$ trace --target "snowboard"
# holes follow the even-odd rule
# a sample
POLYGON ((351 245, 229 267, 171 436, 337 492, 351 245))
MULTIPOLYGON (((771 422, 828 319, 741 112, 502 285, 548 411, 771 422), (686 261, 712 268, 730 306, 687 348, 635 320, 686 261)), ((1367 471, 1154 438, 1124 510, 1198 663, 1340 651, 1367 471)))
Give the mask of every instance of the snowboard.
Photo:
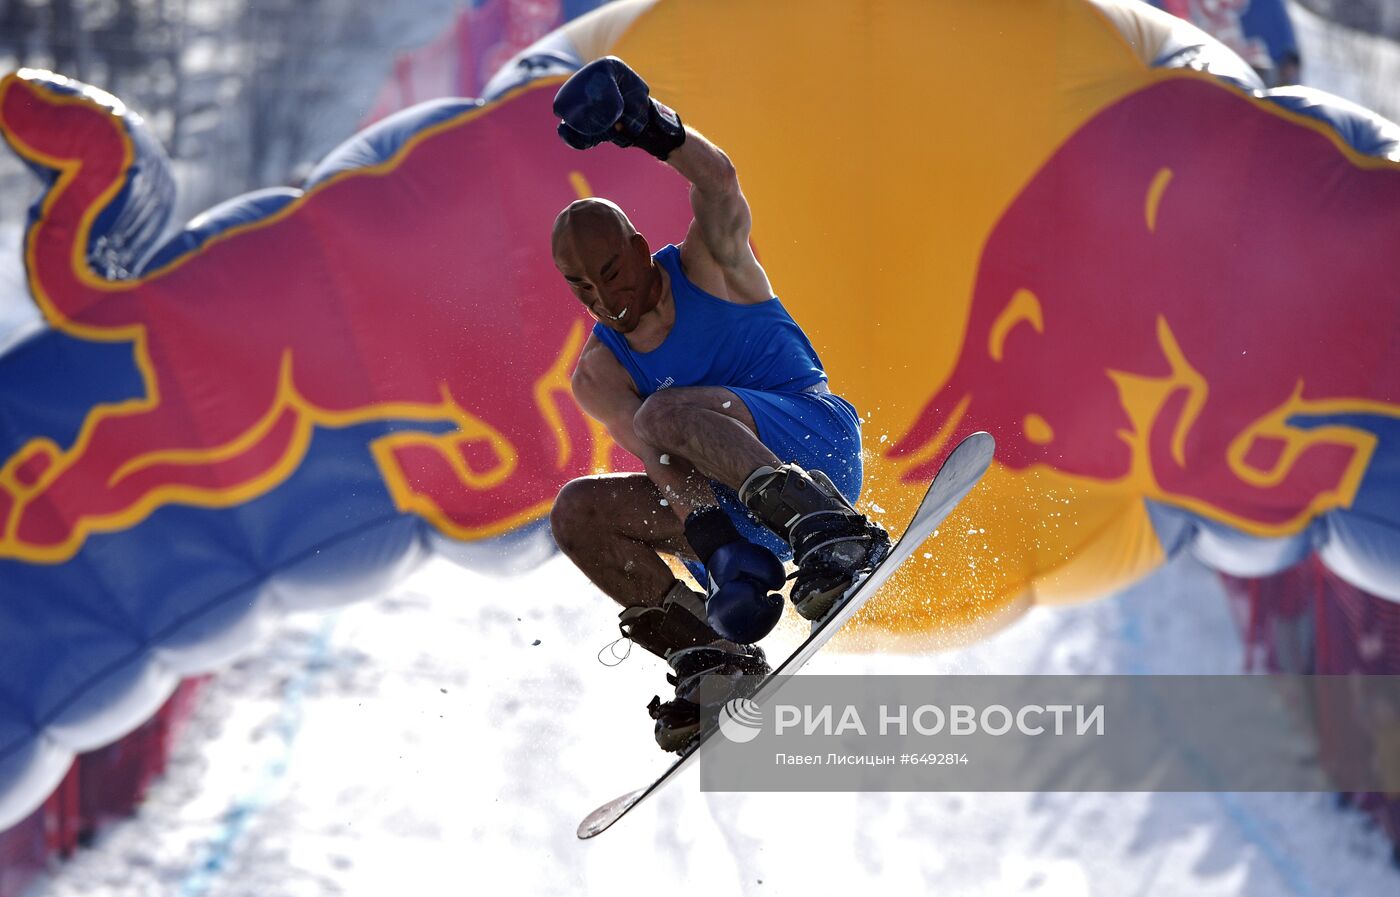
MULTIPOLYGON (((794 652, 762 681, 750 698, 758 703, 771 696, 782 682, 777 677, 794 674, 828 641, 920 546, 974 487, 989 468, 993 458, 994 440, 987 432, 976 432, 962 440, 945 459, 906 529, 883 560, 867 575, 853 584, 848 592, 821 621, 814 622, 810 634, 794 652)), ((579 839, 594 838, 679 776, 701 753, 719 729, 715 725, 700 734, 672 764, 652 783, 608 802, 590 813, 577 828, 579 839)))

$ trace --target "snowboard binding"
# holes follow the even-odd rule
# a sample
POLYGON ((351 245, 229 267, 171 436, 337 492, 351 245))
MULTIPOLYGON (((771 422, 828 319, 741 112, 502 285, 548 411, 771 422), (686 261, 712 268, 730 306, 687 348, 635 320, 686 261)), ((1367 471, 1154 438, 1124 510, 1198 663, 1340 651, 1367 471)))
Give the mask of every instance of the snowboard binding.
POLYGON ((667 675, 667 682, 676 688, 674 698, 665 702, 656 694, 647 706, 649 717, 655 721, 654 734, 659 747, 669 752, 681 752, 702 733, 702 709, 717 706, 740 694, 745 683, 759 681, 745 677, 765 677, 771 670, 761 648, 724 639, 706 621, 705 598, 678 580, 657 607, 635 607, 622 610, 618 625, 624 637, 666 661, 673 671, 667 675))
POLYGON ((646 709, 656 723, 654 734, 659 746, 667 752, 681 752, 702 732, 704 708, 721 706, 731 698, 748 695, 747 685, 755 685, 771 671, 762 649, 754 645, 744 645, 733 651, 704 646, 681 649, 672 653, 668 660, 674 672, 667 675, 667 681, 675 687, 675 698, 663 703, 659 695, 653 697, 646 709))
POLYGON ((785 464, 777 468, 762 466, 749 475, 739 491, 741 500, 762 522, 790 544, 798 569, 790 597, 799 614, 814 623, 823 620, 852 586, 876 567, 890 552, 891 541, 886 530, 857 511, 825 473, 819 470, 807 471, 796 464, 785 464))

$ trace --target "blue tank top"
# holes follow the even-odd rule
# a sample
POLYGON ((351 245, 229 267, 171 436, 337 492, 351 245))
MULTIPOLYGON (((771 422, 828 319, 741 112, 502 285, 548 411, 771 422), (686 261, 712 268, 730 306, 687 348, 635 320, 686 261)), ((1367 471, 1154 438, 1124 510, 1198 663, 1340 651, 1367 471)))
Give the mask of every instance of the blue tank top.
POLYGON ((720 299, 694 285, 682 272, 679 248, 670 243, 652 256, 668 272, 675 309, 675 323, 660 346, 649 352, 638 352, 631 347, 624 335, 597 323, 592 332, 609 348, 632 377, 642 398, 664 388, 702 385, 747 388, 768 391, 798 392, 827 381, 820 359, 806 336, 776 297, 757 304, 743 305, 720 299))

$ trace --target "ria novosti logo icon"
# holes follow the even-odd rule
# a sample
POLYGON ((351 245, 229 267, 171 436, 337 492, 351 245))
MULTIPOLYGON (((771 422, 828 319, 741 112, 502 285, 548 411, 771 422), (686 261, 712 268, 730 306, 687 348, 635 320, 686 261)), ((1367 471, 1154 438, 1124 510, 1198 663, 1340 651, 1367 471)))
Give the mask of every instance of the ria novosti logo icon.
POLYGON ((719 727, 722 734, 731 742, 742 744, 753 740, 761 730, 763 719, 761 707, 747 698, 739 697, 730 700, 723 705, 719 717, 719 727))

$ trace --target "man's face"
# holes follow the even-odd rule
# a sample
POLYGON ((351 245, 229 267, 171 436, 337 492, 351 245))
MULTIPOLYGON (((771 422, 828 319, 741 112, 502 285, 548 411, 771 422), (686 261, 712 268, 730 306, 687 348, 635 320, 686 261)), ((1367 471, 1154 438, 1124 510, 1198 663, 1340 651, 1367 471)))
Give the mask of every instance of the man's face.
POLYGON ((555 264, 578 300, 584 304, 595 319, 612 329, 625 333, 634 330, 641 317, 655 305, 651 300, 655 277, 648 248, 642 236, 581 228, 568 234, 554 250, 555 264))

